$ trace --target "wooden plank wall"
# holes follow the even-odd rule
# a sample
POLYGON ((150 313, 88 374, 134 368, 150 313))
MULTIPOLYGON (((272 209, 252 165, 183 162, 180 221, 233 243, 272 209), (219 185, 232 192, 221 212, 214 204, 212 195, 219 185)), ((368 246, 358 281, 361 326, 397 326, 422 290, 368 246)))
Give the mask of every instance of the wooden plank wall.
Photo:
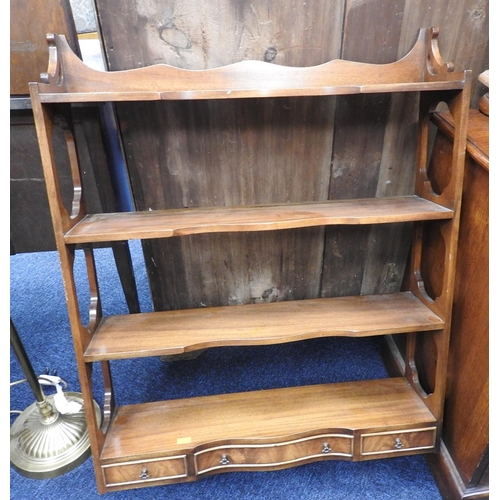
POLYGON ((69 0, 38 2, 30 0, 10 0, 10 96, 29 96, 28 82, 39 80, 40 73, 47 71, 49 52, 46 40, 46 33, 56 31, 65 35, 74 52, 79 53, 79 48, 76 31, 69 0))
MULTIPOLYGON (((126 104, 116 108, 137 208, 141 210, 175 207, 284 202, 378 196, 413 192, 413 153, 416 101, 406 95, 363 96, 211 102, 126 104)), ((111 70, 128 69, 162 62, 189 69, 211 68, 246 59, 266 60, 274 64, 309 66, 340 58, 375 63, 389 63, 405 55, 414 43, 419 27, 440 26, 439 43, 444 60, 453 61, 458 69, 471 68, 475 77, 488 68, 488 4, 486 0, 441 0, 417 2, 409 0, 311 0, 300 2, 273 0, 203 2, 199 0, 121 0, 119 13, 110 1, 95 0, 107 65, 111 70)), ((244 234, 203 235, 146 242, 144 247, 154 304, 156 310, 393 291, 400 288, 409 244, 408 227, 390 226, 382 228, 320 228, 244 234)), ((479 83, 474 93, 473 108, 485 89, 479 83)))

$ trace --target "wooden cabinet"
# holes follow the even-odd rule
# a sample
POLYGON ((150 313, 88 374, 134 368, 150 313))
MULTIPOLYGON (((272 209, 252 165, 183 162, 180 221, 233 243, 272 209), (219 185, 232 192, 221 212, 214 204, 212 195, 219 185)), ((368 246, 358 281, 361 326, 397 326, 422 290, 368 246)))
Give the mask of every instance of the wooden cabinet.
MULTIPOLYGON (((437 451, 442 421, 460 206, 471 77, 469 71, 455 71, 439 57, 436 29, 422 29, 412 50, 402 60, 381 66, 340 60, 305 68, 282 66, 259 61, 245 61, 209 70, 185 70, 163 65, 113 72, 96 72, 86 67, 73 53, 62 36, 51 36, 51 71, 42 83, 30 86, 38 137, 60 258, 97 479, 99 492, 194 480, 205 475, 240 470, 279 469, 317 460, 338 459, 355 461, 437 451), (289 200, 280 204, 187 208, 116 213, 90 213, 86 207, 71 129, 65 126, 65 116, 72 105, 90 102, 162 101, 166 107, 180 101, 238 99, 242 106, 277 98, 282 99, 363 94, 413 93, 419 100, 414 194, 370 199, 289 200), (409 287, 389 294, 315 298, 217 307, 207 307, 103 317, 93 255, 94 244, 132 239, 151 240, 192 237, 200 234, 287 231, 309 238, 303 228, 330 226, 375 226, 407 224, 413 227, 409 287), (384 335, 407 335, 408 359, 403 377, 281 388, 116 406, 111 367, 112 360, 186 353, 221 346, 265 345, 336 336, 363 337, 384 335), (429 118, 438 103, 446 103, 457 125, 445 180, 428 169, 429 118), (61 124, 65 127, 75 189, 73 201, 69 205, 61 198, 51 144, 52 136, 61 124), (91 294, 90 324, 82 326, 72 266, 76 244, 84 246, 91 294), (424 390, 414 360, 418 337, 432 338, 436 347, 432 390, 424 390), (93 400, 91 369, 94 363, 101 365, 106 394, 103 425, 99 427, 90 404, 93 400), (422 271, 432 264, 441 280, 428 283, 422 271), (428 265, 426 257, 433 244, 440 249, 428 265)), ((245 168, 235 157, 232 172, 245 168)))
MULTIPOLYGON (((489 117, 477 110, 470 110, 469 115, 467 144, 458 252, 450 350, 449 373, 442 434, 443 445, 441 453, 432 462, 437 482, 446 498, 487 498, 489 494, 488 480, 489 414, 489 117)), ((433 156, 435 162, 445 163, 449 160, 455 132, 453 120, 448 113, 439 113, 433 118, 438 130, 433 156)))
MULTIPOLYGON (((11 0, 10 5, 10 215, 10 236, 11 254, 28 252, 51 251, 56 249, 39 151, 29 95, 28 81, 38 81, 40 73, 46 71, 49 51, 45 38, 47 32, 56 31, 67 36, 71 48, 79 54, 79 47, 69 0, 40 2, 36 0, 19 2, 11 0)), ((93 143, 94 163, 87 163, 83 180, 86 184, 87 197, 94 207, 102 209, 102 198, 109 198, 109 191, 101 198, 96 188, 100 184, 93 167, 98 163, 100 154, 104 158, 104 148, 95 132, 90 139, 93 143)), ((97 118, 86 112, 78 122, 79 130, 97 130, 98 121, 92 122, 97 118), (90 128, 85 127, 84 123, 90 124, 90 128)), ((63 192, 71 197, 72 189, 71 177, 66 170, 62 169, 60 180, 63 192)), ((59 141, 55 141, 54 150, 60 165, 65 163, 65 149, 59 147, 59 141)), ((102 192, 106 191, 106 183, 102 182, 102 192)))

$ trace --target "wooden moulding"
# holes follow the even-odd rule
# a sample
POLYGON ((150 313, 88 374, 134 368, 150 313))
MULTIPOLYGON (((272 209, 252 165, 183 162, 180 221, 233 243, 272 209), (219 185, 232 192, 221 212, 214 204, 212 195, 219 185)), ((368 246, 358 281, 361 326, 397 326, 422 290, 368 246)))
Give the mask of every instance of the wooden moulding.
POLYGON ((388 64, 372 64, 341 60, 334 60, 320 65, 308 67, 296 67, 282 66, 254 60, 246 60, 226 66, 207 70, 185 70, 162 64, 141 68, 110 72, 94 70, 85 65, 72 51, 63 35, 48 35, 50 61, 47 73, 42 74, 42 83, 29 85, 39 85, 41 102, 78 102, 208 99, 242 98, 329 95, 449 89, 465 87, 466 72, 454 72, 452 64, 442 62, 437 45, 438 30, 434 28, 421 29, 413 49, 401 60, 388 64))

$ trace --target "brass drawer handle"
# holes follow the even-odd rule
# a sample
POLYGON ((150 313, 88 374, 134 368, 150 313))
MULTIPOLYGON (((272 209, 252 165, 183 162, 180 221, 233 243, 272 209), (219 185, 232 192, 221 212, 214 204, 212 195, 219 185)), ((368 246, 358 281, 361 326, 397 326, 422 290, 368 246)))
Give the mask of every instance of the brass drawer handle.
POLYGON ((400 438, 396 438, 395 441, 394 447, 397 449, 402 449, 404 446, 400 438))
POLYGON ((222 454, 222 459, 221 457, 220 464, 223 465, 228 465, 230 462, 226 454, 222 454))
POLYGON ((147 468, 143 468, 139 477, 141 478, 139 479, 148 479, 149 477, 148 471, 147 468))

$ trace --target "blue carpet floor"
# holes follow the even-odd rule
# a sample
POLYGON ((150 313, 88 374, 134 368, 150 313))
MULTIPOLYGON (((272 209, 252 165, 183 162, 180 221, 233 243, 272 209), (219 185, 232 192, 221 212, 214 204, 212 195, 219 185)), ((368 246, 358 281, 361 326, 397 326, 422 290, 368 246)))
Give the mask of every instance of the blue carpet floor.
MULTIPOLYGON (((174 500, 187 498, 206 500, 229 498, 233 500, 327 500, 331 499, 348 500, 440 500, 441 496, 423 455, 357 463, 338 461, 326 461, 275 472, 245 472, 215 475, 193 483, 146 488, 98 495, 91 458, 70 472, 52 479, 29 479, 10 467, 10 498, 17 500, 88 500, 102 498, 121 500, 164 499, 174 500)), ((379 378, 387 376, 380 354, 379 339, 345 339, 333 338, 264 347, 222 348, 208 350, 195 360, 165 362, 155 358, 112 362, 113 375, 118 405, 173 398, 348 380, 379 378)), ((10 314, 36 374, 55 373, 68 383, 67 391, 80 392, 58 258, 55 252, 14 255, 10 257, 10 314)), ((127 313, 126 305, 110 249, 98 249, 96 253, 98 276, 108 276, 106 281, 101 278, 103 311, 105 315, 127 313)), ((134 241, 131 248, 142 311, 152 310, 149 291, 140 245, 134 241)), ((21 383, 10 387, 11 426, 17 417, 16 411, 22 411, 36 401, 27 383, 21 383)), ((86 304, 83 256, 77 252, 76 270, 77 282, 83 285, 82 302, 86 304)), ((10 373, 11 383, 25 377, 11 348, 10 373)), ((96 402, 102 406, 100 373, 95 370, 96 402)), ((44 388, 46 395, 55 393, 49 388, 44 388)))

